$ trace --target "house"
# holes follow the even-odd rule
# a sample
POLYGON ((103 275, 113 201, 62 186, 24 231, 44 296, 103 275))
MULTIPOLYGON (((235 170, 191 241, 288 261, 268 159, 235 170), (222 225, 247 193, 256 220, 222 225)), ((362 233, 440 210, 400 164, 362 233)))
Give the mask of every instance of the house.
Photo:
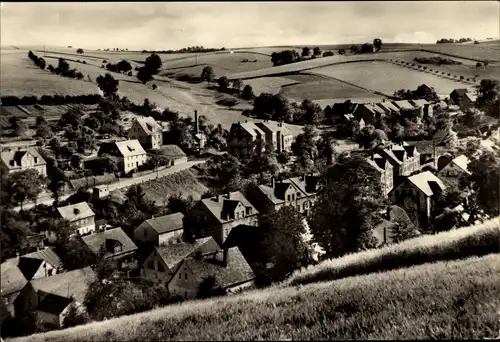
POLYGON ((429 171, 425 171, 407 178, 389 193, 389 198, 393 204, 401 205, 406 208, 414 208, 418 214, 418 218, 423 227, 427 227, 433 210, 433 197, 443 192, 448 187, 435 175, 429 171))
POLYGON ((414 107, 409 101, 405 100, 401 100, 397 101, 392 101, 393 105, 399 109, 400 110, 412 110, 416 109, 414 107))
MULTIPOLYGON (((229 153, 233 155, 247 158, 252 154, 255 148, 258 141, 264 142, 265 137, 265 133, 257 126, 252 122, 248 122, 242 123, 238 122, 232 124, 230 131, 226 139, 229 153)), ((262 147, 264 148, 264 143, 262 147)))
POLYGON ((62 218, 68 220, 74 228, 81 235, 89 234, 95 231, 95 214, 89 206, 87 202, 81 202, 76 204, 75 204, 57 208, 57 210, 62 218))
POLYGON ((211 277, 215 280, 216 288, 224 290, 228 293, 234 293, 250 286, 254 284, 255 275, 251 268, 237 247, 225 249, 214 254, 208 258, 203 258, 198 255, 193 257, 184 259, 179 265, 168 283, 167 287, 170 294, 181 296, 187 299, 193 299, 197 297, 199 287, 202 282, 211 277))
POLYGON ((17 260, 13 258, 1 263, 0 276, 1 284, 1 297, 11 318, 24 312, 24 306, 22 302, 19 298, 19 295, 28 282, 28 281, 18 266, 17 260))
POLYGON ((373 235, 377 240, 379 246, 383 246, 387 244, 393 243, 393 236, 392 238, 393 228, 398 224, 405 224, 413 227, 415 231, 415 235, 420 235, 420 232, 416 228, 407 214, 402 208, 396 205, 391 205, 385 210, 381 213, 383 216, 382 221, 375 226, 373 230, 373 235))
POLYGON ((171 166, 180 164, 188 162, 187 161, 187 156, 184 152, 179 146, 175 145, 165 145, 160 148, 160 149, 156 151, 158 156, 160 156, 167 160, 167 165, 171 165, 171 166))
POLYGON ((134 121, 128 133, 128 139, 132 140, 137 139, 140 143, 144 149, 158 149, 163 143, 163 138, 162 127, 151 117, 137 117, 134 121))
POLYGON ((460 105, 459 103, 460 108, 463 112, 467 111, 467 110, 475 107, 475 103, 477 99, 477 95, 469 93, 467 93, 458 101, 460 101, 460 105))
POLYGON ((212 236, 216 240, 219 245, 222 245, 232 229, 240 225, 256 226, 258 222, 257 219, 258 212, 252 204, 245 198, 241 192, 237 191, 211 197, 200 200, 183 218, 184 234, 185 239, 200 238, 212 236))
POLYGON ((380 156, 388 160, 391 165, 393 166, 394 178, 395 181, 400 177, 409 175, 415 171, 420 170, 420 154, 417 150, 416 147, 405 142, 398 144, 391 144, 378 150, 380 156))
POLYGON ((419 109, 420 111, 420 115, 423 117, 432 117, 433 115, 433 108, 432 106, 427 100, 423 99, 418 99, 414 100, 409 101, 414 107, 419 109))
POLYGON ((356 108, 355 112, 353 114, 356 120, 360 121, 362 118, 366 124, 373 124, 377 122, 381 117, 385 116, 385 111, 380 107, 373 104, 359 104, 356 108))
POLYGON ((74 300, 71 298, 61 296, 52 294, 47 294, 43 298, 38 305, 36 310, 40 318, 47 326, 52 327, 58 329, 63 327, 64 320, 74 300))
POLYGON ((274 210, 278 210, 283 206, 288 205, 293 206, 299 212, 304 213, 309 211, 313 204, 313 201, 303 187, 296 184, 290 179, 277 180, 273 176, 272 178, 270 186, 262 184, 250 190, 249 199, 259 211, 264 211, 271 206, 274 210))
POLYGON ((312 174, 305 175, 298 177, 294 177, 290 178, 290 182, 299 188, 305 195, 304 201, 302 204, 303 212, 306 216, 309 215, 310 211, 312 207, 316 201, 320 183, 321 178, 321 174, 316 174, 310 173, 312 174))
POLYGON ((38 249, 38 250, 19 257, 18 260, 18 267, 24 275, 27 280, 31 280, 55 275, 62 272, 63 268, 62 261, 52 248, 48 247, 43 249, 38 249))
POLYGON ((266 143, 272 145, 278 154, 283 151, 291 151, 291 147, 294 138, 291 132, 280 122, 278 123, 265 120, 265 122, 259 122, 255 124, 264 132, 265 136, 266 143))
POLYGON ((4 151, 0 152, 0 168, 4 170, 8 173, 12 173, 26 170, 31 169, 37 170, 39 174, 43 176, 47 176, 46 166, 46 162, 41 156, 36 149, 32 148, 30 149, 20 150, 4 151))
POLYGON ((458 185, 459 178, 463 176, 467 176, 471 174, 467 167, 470 162, 469 158, 464 155, 460 155, 452 160, 443 167, 437 172, 437 176, 443 180, 447 183, 453 183, 458 185))
POLYGON ((216 241, 211 237, 207 237, 195 240, 194 242, 183 242, 172 245, 163 245, 154 248, 152 252, 144 261, 141 268, 141 277, 151 282, 167 285, 181 261, 188 257, 196 255, 201 258, 208 257, 217 252, 220 248, 216 241))
POLYGON ((385 115, 389 115, 396 112, 399 112, 399 108, 395 106, 389 101, 385 101, 375 104, 379 107, 385 112, 385 115))
POLYGON ((454 89, 450 94, 450 96, 449 96, 452 103, 452 104, 456 105, 460 105, 461 100, 464 96, 465 94, 469 92, 468 89, 464 88, 459 88, 461 89, 454 89))
POLYGON ((365 158, 366 162, 376 171, 380 178, 380 183, 382 187, 384 194, 388 194, 392 190, 393 186, 393 180, 394 174, 393 167, 387 159, 376 153, 369 157, 365 158))
POLYGON ((147 161, 147 156, 146 152, 141 145, 138 140, 127 140, 123 141, 111 141, 103 143, 101 145, 98 152, 98 157, 107 154, 119 158, 121 171, 126 174, 143 164, 147 161))
POLYGON ((168 245, 182 242, 183 234, 183 221, 184 215, 181 213, 173 213, 175 214, 166 215, 159 217, 154 217, 145 221, 134 230, 134 237, 137 241, 153 243, 155 246, 168 245))
POLYGON ((122 229, 118 227, 98 232, 82 237, 82 239, 86 246, 96 255, 103 251, 105 260, 112 260, 118 270, 129 268, 134 266, 136 260, 135 255, 137 248, 135 244, 126 234, 122 229))
POLYGON ((353 114, 358 104, 352 102, 349 100, 342 103, 334 103, 329 109, 328 105, 325 109, 325 115, 326 119, 330 121, 333 124, 338 124, 339 122, 343 122, 346 117, 353 114))

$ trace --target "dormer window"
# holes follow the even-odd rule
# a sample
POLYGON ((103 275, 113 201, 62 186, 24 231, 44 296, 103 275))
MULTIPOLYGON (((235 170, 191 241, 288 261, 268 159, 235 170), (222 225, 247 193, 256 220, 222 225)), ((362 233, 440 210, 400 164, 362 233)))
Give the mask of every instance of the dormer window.
POLYGON ((36 157, 34 157, 34 163, 38 163, 38 158, 36 157))
POLYGON ((252 213, 252 208, 248 207, 246 209, 247 215, 251 215, 252 213))

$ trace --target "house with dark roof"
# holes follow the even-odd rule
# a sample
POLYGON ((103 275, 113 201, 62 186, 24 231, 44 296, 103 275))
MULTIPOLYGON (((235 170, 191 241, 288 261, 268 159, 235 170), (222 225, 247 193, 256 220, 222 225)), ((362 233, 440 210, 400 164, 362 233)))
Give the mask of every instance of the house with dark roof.
POLYGON ((167 287, 170 294, 181 296, 187 299, 193 299, 197 297, 199 287, 202 282, 210 278, 215 279, 215 288, 225 290, 228 294, 235 293, 254 284, 255 275, 251 268, 237 247, 222 249, 210 257, 204 258, 198 255, 183 260, 179 265, 168 283, 167 287))
POLYGON ((241 192, 237 191, 206 198, 201 200, 183 217, 184 235, 185 241, 190 239, 207 237, 211 236, 216 240, 219 245, 222 245, 232 229, 240 225, 256 226, 258 223, 257 218, 258 212, 254 206, 249 202, 241 192))
POLYGON ((459 105, 460 105, 460 101, 466 93, 470 92, 465 88, 457 88, 459 89, 454 89, 450 94, 450 96, 449 96, 452 103, 452 104, 459 105))
POLYGON ((58 207, 57 210, 61 218, 68 220, 77 232, 81 235, 89 234, 95 231, 95 214, 89 206, 87 202, 81 202, 76 204, 70 205, 63 207, 58 207))
POLYGON ((380 118, 386 115, 385 111, 380 107, 373 104, 366 103, 364 104, 359 104, 353 114, 356 120, 360 121, 362 118, 366 124, 373 124, 377 122, 380 118))
POLYGON ((407 208, 413 208, 418 214, 418 218, 423 227, 427 227, 433 210, 433 200, 434 196, 439 195, 445 191, 447 187, 444 182, 431 172, 429 171, 425 171, 407 178, 397 186, 389 193, 389 197, 392 203, 407 208))
POLYGON ((29 148, 27 149, 7 150, 0 152, 0 168, 6 172, 11 173, 23 171, 30 169, 36 170, 39 174, 43 176, 47 176, 46 166, 46 162, 38 152, 35 148, 29 148))
POLYGON ((280 122, 275 122, 266 120, 265 122, 259 122, 254 124, 258 127, 264 132, 265 136, 266 143, 272 145, 278 154, 283 151, 291 151, 291 146, 294 138, 293 135, 288 128, 287 128, 280 122))
POLYGON ((188 162, 187 161, 187 156, 184 152, 179 146, 175 145, 163 145, 157 150, 153 153, 149 154, 154 157, 156 156, 160 156, 167 160, 167 165, 176 165, 188 162))
POLYGON ((410 219, 405 211, 400 207, 395 205, 391 205, 381 213, 382 215, 382 220, 374 227, 373 231, 373 235, 377 240, 379 246, 382 246, 393 243, 393 228, 398 224, 404 224, 413 228, 416 236, 421 234, 416 228, 410 219))
POLYGON ((262 147, 264 148, 265 143, 265 134, 255 123, 251 122, 247 122, 243 123, 239 122, 237 123, 233 123, 229 132, 226 138, 228 150, 229 153, 235 156, 245 157, 249 157, 253 152, 256 146, 257 141, 263 141, 262 147))
POLYGON ((468 169, 468 165, 471 161, 464 155, 460 155, 452 160, 439 170, 436 174, 438 177, 447 183, 450 183, 458 185, 460 177, 465 177, 472 174, 468 169))
POLYGON ((157 246, 173 244, 182 242, 183 234, 183 221, 184 215, 181 213, 175 213, 173 214, 156 217, 146 220, 134 230, 134 238, 138 241, 145 243, 151 243, 157 246))
POLYGON ((68 311, 70 307, 73 302, 73 299, 52 294, 47 294, 44 298, 38 305, 36 310, 41 320, 47 325, 51 327, 57 328, 62 328, 64 319, 67 315, 68 311))
POLYGON ((408 101, 406 100, 399 100, 397 101, 392 101, 392 104, 400 110, 412 110, 416 108, 408 101))
POLYGON ((63 272, 63 265, 61 260, 52 248, 46 247, 22 256, 11 259, 19 268, 27 280, 31 280, 54 275, 63 272))
POLYGON ((218 251, 220 248, 216 241, 211 237, 206 237, 204 238, 198 239, 193 242, 183 242, 171 245, 162 245, 154 248, 150 255, 145 259, 141 267, 141 277, 149 281, 166 285, 171 278, 183 259, 195 256, 202 258, 209 257, 218 251))
POLYGON ((415 146, 409 144, 405 142, 398 144, 391 144, 377 150, 378 153, 381 157, 386 159, 393 166, 394 178, 394 183, 397 183, 400 177, 408 176, 415 171, 420 170, 420 154, 415 146))
POLYGON ((163 143, 163 131, 161 126, 151 117, 137 117, 132 124, 131 128, 128 132, 128 139, 132 140, 136 139, 140 142, 144 149, 156 149, 160 147, 163 143))
POLYGON ((101 143, 98 153, 98 156, 101 157, 105 154, 118 158, 119 162, 119 166, 122 172, 126 174, 144 164, 147 160, 147 153, 139 142, 140 141, 136 140, 113 141, 109 141, 101 143))
POLYGON ((126 269, 135 266, 136 259, 135 254, 137 250, 137 246, 135 244, 120 227, 97 232, 82 237, 84 244, 89 248, 91 252, 97 255, 102 251, 104 252, 104 259, 112 261, 118 270, 126 269))
POLYGON ((368 157, 364 160, 376 171, 379 176, 380 181, 384 194, 388 194, 392 190, 393 186, 394 175, 393 166, 388 160, 377 153, 373 153, 368 157))
POLYGON ((277 210, 286 205, 293 206, 298 212, 307 214, 312 207, 315 199, 316 189, 311 187, 311 182, 314 182, 314 177, 309 175, 301 177, 297 177, 294 179, 289 179, 277 180, 273 177, 271 180, 271 184, 261 184, 256 187, 249 190, 248 198, 253 205, 260 211, 264 211, 269 208, 277 210), (306 188, 312 192, 306 192, 306 188))

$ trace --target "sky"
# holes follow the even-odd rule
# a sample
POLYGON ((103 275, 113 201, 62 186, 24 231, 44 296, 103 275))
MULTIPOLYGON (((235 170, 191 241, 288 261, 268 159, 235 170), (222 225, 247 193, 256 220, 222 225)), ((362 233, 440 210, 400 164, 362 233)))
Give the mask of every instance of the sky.
POLYGON ((458 1, 322 2, 218 2, 88 3, 2 3, 0 14, 1 46, 69 46, 86 48, 155 49, 177 49, 189 46, 220 47, 231 48, 265 46, 350 44, 372 41, 376 37, 387 43, 393 42, 412 43, 433 43, 440 38, 452 38, 469 37, 476 39, 499 38, 500 1, 458 1))

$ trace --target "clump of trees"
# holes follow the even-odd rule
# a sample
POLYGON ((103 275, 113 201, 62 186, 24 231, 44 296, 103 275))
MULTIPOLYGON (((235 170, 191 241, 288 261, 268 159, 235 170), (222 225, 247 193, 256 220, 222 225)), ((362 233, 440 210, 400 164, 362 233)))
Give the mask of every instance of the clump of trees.
POLYGON ((68 95, 65 96, 61 95, 44 95, 40 97, 32 96, 25 96, 21 98, 14 96, 5 96, 1 98, 2 105, 5 106, 28 105, 33 105, 37 104, 44 105, 51 105, 74 104, 86 104, 90 105, 99 103, 102 99, 102 96, 98 94, 91 94, 87 95, 78 95, 74 96, 68 95))
POLYGON ((162 61, 159 55, 155 53, 153 53, 148 57, 146 59, 143 67, 139 68, 136 77, 144 84, 153 79, 154 79, 154 75, 158 73, 162 65, 162 61))
POLYGON ((213 69, 211 66, 207 66, 203 68, 201 75, 201 79, 202 81, 206 81, 208 85, 215 79, 215 74, 213 69))
MULTIPOLYGON (((299 61, 300 57, 297 51, 295 50, 284 50, 280 52, 273 52, 271 55, 271 61, 273 64, 273 66, 277 66, 282 65, 294 63, 299 61)), ((304 51, 301 53, 304 54, 304 51)))
POLYGON ((218 48, 206 48, 202 46, 194 46, 190 47, 182 48, 178 50, 153 50, 155 51, 142 50, 142 53, 151 53, 164 54, 185 53, 198 53, 211 52, 222 51, 226 51, 226 47, 218 48))
POLYGON ((416 90, 412 90, 402 89, 399 90, 394 93, 394 97, 400 100, 411 100, 424 99, 430 102, 438 101, 439 97, 434 89, 425 85, 420 85, 416 90))
POLYGON ((76 50, 77 54, 83 54, 84 52, 85 51, 81 48, 79 48, 76 50))
POLYGON ((324 52, 322 56, 325 57, 334 56, 334 55, 333 51, 327 51, 325 52, 324 52))
POLYGON ((70 66, 68 62, 63 58, 59 58, 58 62, 58 66, 55 68, 49 66, 49 69, 51 72, 61 76, 71 78, 75 78, 81 80, 84 78, 84 75, 76 69, 70 69, 70 66))
POLYGON ((42 58, 37 56, 31 51, 29 51, 28 56, 34 63, 37 66, 41 69, 44 70, 46 66, 46 61, 42 58))
POLYGON ((99 88, 103 93, 105 98, 116 98, 118 89, 119 81, 114 79, 113 76, 106 72, 105 76, 99 75, 96 80, 99 88))
POLYGON ((449 58, 445 58, 438 56, 434 56, 432 57, 420 57, 422 58, 415 57, 414 60, 415 61, 422 64, 447 65, 461 65, 462 63, 463 62, 456 61, 449 58))
POLYGON ((106 65, 106 69, 113 72, 123 73, 127 73, 131 71, 132 69, 131 63, 125 60, 122 60, 116 64, 108 63, 106 65))
POLYGON ((469 42, 473 40, 470 38, 463 38, 455 39, 451 38, 447 39, 446 38, 442 38, 438 40, 437 40, 436 44, 456 43, 460 43, 469 42))

